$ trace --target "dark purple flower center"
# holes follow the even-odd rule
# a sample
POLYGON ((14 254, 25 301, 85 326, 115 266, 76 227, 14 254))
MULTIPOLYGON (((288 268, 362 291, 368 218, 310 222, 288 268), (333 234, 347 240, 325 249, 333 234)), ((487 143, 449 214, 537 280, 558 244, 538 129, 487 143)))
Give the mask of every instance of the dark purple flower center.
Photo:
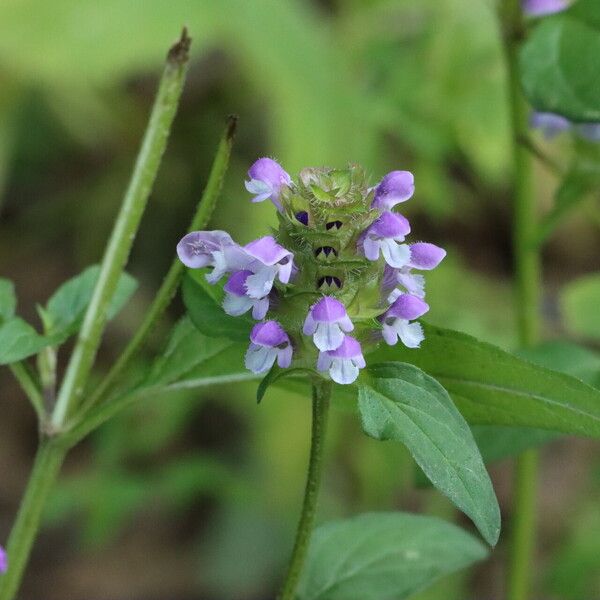
POLYGON ((337 252, 333 247, 329 246, 324 246, 316 249, 314 253, 316 258, 317 257, 322 254, 323 254, 328 257, 331 253, 332 254, 337 257, 338 253, 337 252))
POLYGON ((338 229, 338 230, 342 227, 343 223, 339 220, 335 220, 335 221, 328 222, 326 225, 326 229, 329 230, 334 229, 338 229))
POLYGON ((300 211, 295 214, 296 219, 301 223, 306 226, 308 226, 308 220, 309 220, 308 216, 308 212, 304 211, 300 211))

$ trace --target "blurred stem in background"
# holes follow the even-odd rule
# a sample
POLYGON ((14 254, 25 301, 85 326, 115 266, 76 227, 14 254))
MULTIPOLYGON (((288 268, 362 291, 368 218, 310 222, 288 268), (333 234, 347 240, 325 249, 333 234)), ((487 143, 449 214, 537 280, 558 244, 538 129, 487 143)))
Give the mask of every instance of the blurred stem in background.
MULTIPOLYGON (((536 208, 531 155, 529 151, 520 141, 528 136, 528 107, 521 91, 518 60, 518 50, 524 35, 523 13, 520 0, 501 0, 500 16, 508 80, 508 96, 512 133, 514 213, 513 222, 513 240, 515 275, 515 297, 520 347, 532 347, 539 341, 540 327, 541 264, 540 247, 531 243, 537 231, 536 208)), ((514 486, 512 535, 507 586, 507 600, 525 600, 529 597, 532 581, 536 533, 536 509, 538 469, 538 450, 527 450, 516 459, 514 486)))
POLYGON ((304 497, 300 519, 298 524, 295 542, 284 583, 277 600, 293 600, 306 557, 311 535, 314 525, 318 496, 323 468, 323 458, 332 385, 331 381, 320 380, 313 383, 312 404, 312 426, 310 456, 304 497))
POLYGON ((0 600, 12 600, 17 593, 39 526, 43 510, 69 448, 64 432, 65 422, 70 413, 78 409, 106 324, 106 313, 125 265, 158 171, 184 84, 187 68, 190 39, 184 29, 180 40, 169 51, 157 94, 131 179, 104 255, 100 275, 74 350, 69 362, 60 393, 49 423, 45 410, 40 424, 43 438, 38 449, 29 481, 8 541, 9 568, 0 581, 0 600))

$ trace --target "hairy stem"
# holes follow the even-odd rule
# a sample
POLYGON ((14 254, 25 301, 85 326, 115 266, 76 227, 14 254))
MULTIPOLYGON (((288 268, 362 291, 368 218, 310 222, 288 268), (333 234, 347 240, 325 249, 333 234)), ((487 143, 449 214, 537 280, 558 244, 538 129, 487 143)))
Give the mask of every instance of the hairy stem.
POLYGON ((315 518, 319 488, 323 467, 323 458, 328 414, 331 392, 331 382, 320 381, 313 383, 312 427, 310 457, 304 498, 294 546, 283 586, 277 600, 293 600, 307 553, 315 518))
POLYGON ((66 454, 66 447, 53 440, 44 440, 38 450, 25 494, 20 505, 16 520, 11 531, 7 548, 9 567, 6 573, 0 579, 0 600, 12 600, 16 596, 39 526, 44 507, 57 477, 66 454))
MULTIPOLYGON (((104 379, 86 404, 84 408, 90 408, 105 398, 111 391, 144 343, 158 321, 169 305, 178 288, 184 269, 183 264, 175 258, 140 326, 135 334, 104 379)), ((189 227, 188 232, 203 228, 208 222, 214 210, 228 166, 237 122, 237 117, 232 116, 228 118, 226 129, 217 150, 206 186, 189 227)))
MULTIPOLYGON (((520 0, 503 0, 501 13, 504 45, 509 83, 509 103, 513 143, 514 199, 513 243, 515 267, 515 295, 519 340, 521 347, 527 347, 536 344, 539 338, 540 330, 541 263, 539 247, 531 243, 536 233, 537 219, 531 157, 520 141, 527 138, 528 122, 527 116, 528 108, 521 92, 518 64, 518 47, 524 31, 523 17, 520 0)), ((537 451, 529 450, 516 459, 516 468, 511 548, 507 587, 507 600, 528 600, 531 586, 536 532, 536 483, 538 475, 538 460, 537 451)))
MULTIPOLYGON (((0 600, 13 600, 18 590, 39 526, 44 507, 68 450, 68 438, 62 431, 66 418, 79 403, 104 331, 107 310, 126 262, 159 167, 184 83, 190 40, 185 29, 180 40, 169 52, 157 95, 132 176, 105 252, 98 280, 63 381, 49 424, 41 420, 42 429, 50 436, 42 441, 8 542, 8 571, 0 579, 0 600)), ((34 381, 27 377, 27 369, 13 366, 13 371, 27 392, 40 417, 44 417, 43 402, 40 409, 40 392, 34 381)))
POLYGON ((127 260, 144 211, 155 180, 184 84, 187 67, 190 39, 184 29, 181 39, 169 52, 150 118, 128 188, 126 192, 102 261, 100 273, 63 381, 51 419, 51 424, 56 430, 60 430, 73 409, 79 404, 105 328, 108 308, 127 260))

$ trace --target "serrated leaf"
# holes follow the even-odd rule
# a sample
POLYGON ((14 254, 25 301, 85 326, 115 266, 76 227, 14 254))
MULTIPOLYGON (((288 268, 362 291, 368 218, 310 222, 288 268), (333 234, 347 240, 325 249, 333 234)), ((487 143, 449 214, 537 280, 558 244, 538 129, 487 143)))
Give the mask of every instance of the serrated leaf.
POLYGON ((205 281, 201 272, 198 276, 189 272, 183 277, 182 288, 183 300, 191 320, 198 330, 206 336, 214 338, 222 338, 242 342, 248 342, 250 331, 252 327, 252 321, 247 316, 233 317, 225 313, 222 307, 222 299, 224 294, 221 285, 212 286, 205 281))
POLYGON ((3 323, 0 327, 0 365, 13 363, 38 353, 43 348, 54 343, 53 339, 39 335, 33 327, 20 318, 16 317, 3 323))
MULTIPOLYGON (((48 301, 42 313, 44 322, 48 328, 47 333, 63 341, 78 330, 90 301, 101 269, 97 264, 86 269, 81 273, 61 285, 48 301)), ((117 288, 108 310, 108 319, 113 318, 126 303, 137 288, 137 283, 134 278, 124 272, 119 280, 117 288)))
POLYGON ((500 511, 489 476, 469 427, 442 386, 436 381, 414 366, 400 363, 383 363, 372 365, 368 368, 369 381, 359 386, 359 408, 364 432, 376 439, 398 441, 406 445, 417 463, 435 486, 446 495, 464 512, 472 519, 488 543, 494 545, 498 540, 500 529, 500 511))
POLYGON ((14 316, 16 308, 16 296, 13 282, 4 278, 0 278, 0 324, 4 321, 8 320, 14 316))
POLYGON ((368 513, 345 520, 326 523, 315 530, 310 545, 306 565, 301 577, 297 600, 403 600, 431 584, 441 577, 466 567, 485 558, 487 550, 480 542, 459 528, 437 518, 403 513, 368 513))
POLYGON ((382 347, 367 356, 367 363, 390 361, 408 362, 420 368, 441 383, 450 394, 463 415, 470 424, 501 425, 541 428, 585 436, 600 437, 600 391, 587 385, 574 377, 538 366, 492 345, 478 340, 466 334, 424 324, 426 338, 420 349, 411 350, 401 346, 382 347))
POLYGON ((555 16, 546 18, 535 28, 522 48, 520 62, 522 83, 526 94, 535 108, 542 111, 561 114, 575 121, 600 121, 600 83, 598 79, 598 56, 600 56, 600 8, 597 0, 578 0, 572 8, 555 16))

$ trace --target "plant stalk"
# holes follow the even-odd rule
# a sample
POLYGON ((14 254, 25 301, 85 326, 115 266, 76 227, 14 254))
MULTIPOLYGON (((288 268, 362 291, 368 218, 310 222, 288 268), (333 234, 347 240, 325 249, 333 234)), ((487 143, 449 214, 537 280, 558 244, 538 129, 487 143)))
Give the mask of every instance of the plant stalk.
MULTIPOLYGON (((509 104, 512 134, 514 193, 513 241, 515 272, 515 296, 519 343, 521 347, 531 347, 539 341, 540 331, 541 259, 539 246, 531 244, 537 233, 537 221, 532 158, 521 142, 528 134, 528 107, 522 94, 519 75, 518 55, 519 45, 525 30, 520 0, 504 0, 501 7, 501 20, 508 77, 509 104)), ((536 488, 539 456, 536 450, 528 450, 516 459, 513 506, 513 523, 507 586, 507 600, 528 600, 532 586, 536 529, 536 488)))
POLYGON ((297 530, 295 542, 285 579, 278 600, 294 600, 296 590, 306 557, 312 532, 314 525, 319 488, 323 469, 323 458, 329 406, 330 402, 332 383, 325 381, 315 381, 313 385, 312 422, 311 444, 308 471, 302 510, 297 530))
POLYGON ((12 370, 27 392, 41 418, 40 425, 48 437, 43 437, 8 543, 8 570, 0 579, 0 600, 13 600, 18 590, 40 523, 44 507, 69 448, 68 438, 63 431, 64 422, 73 409, 79 404, 103 334, 107 318, 107 310, 126 262, 158 170, 185 80, 190 40, 184 28, 179 42, 170 49, 150 118, 127 191, 104 255, 98 280, 72 355, 49 424, 43 421, 43 402, 40 409, 40 391, 25 369, 18 366, 12 370))
MULTIPOLYGON (((179 286, 184 270, 183 263, 175 258, 138 330, 94 393, 83 409, 88 409, 104 399, 110 393, 137 353, 143 345, 156 324, 169 305, 179 286)), ((221 140, 216 153, 205 189, 197 206, 195 214, 189 226, 188 231, 193 231, 205 227, 213 213, 228 166, 238 117, 230 116, 227 121, 226 129, 221 140)))
POLYGON ((46 440, 42 441, 36 455, 32 472, 14 524, 9 537, 7 549, 8 557, 8 569, 4 575, 0 577, 0 600, 13 600, 18 590, 40 523, 44 507, 58 475, 68 449, 56 440, 46 440))
POLYGON ((126 192, 102 261, 100 273, 61 387, 51 419, 51 425, 59 432, 73 409, 79 404, 105 328, 108 308, 127 260, 159 168, 173 120, 175 116, 186 75, 190 40, 185 29, 180 40, 169 52, 156 98, 128 188, 126 192))

